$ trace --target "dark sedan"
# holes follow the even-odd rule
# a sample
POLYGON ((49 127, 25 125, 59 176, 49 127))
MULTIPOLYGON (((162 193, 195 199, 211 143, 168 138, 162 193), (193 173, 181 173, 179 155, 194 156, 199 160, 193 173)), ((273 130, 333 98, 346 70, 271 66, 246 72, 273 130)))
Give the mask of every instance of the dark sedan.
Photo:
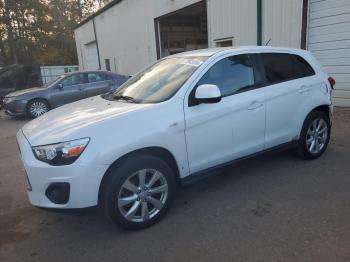
POLYGON ((35 118, 56 107, 82 99, 101 94, 114 90, 126 81, 130 77, 115 74, 107 71, 79 71, 81 72, 68 73, 41 87, 32 88, 18 91, 7 94, 3 100, 3 104, 6 114, 13 116, 27 116, 35 118))

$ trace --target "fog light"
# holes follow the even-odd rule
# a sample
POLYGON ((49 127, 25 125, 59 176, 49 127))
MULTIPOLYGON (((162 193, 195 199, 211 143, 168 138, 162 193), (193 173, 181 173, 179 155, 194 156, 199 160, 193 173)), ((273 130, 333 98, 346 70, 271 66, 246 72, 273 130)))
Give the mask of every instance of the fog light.
POLYGON ((54 183, 50 185, 49 186, 46 190, 45 194, 50 201, 56 204, 65 204, 68 202, 70 193, 70 184, 65 182, 61 182, 59 183, 54 183))

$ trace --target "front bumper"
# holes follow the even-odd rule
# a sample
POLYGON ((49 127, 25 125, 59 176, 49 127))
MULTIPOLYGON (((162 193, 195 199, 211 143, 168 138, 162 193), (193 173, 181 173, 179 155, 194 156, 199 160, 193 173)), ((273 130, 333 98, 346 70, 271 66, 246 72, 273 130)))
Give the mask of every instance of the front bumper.
POLYGON ((30 203, 35 206, 46 208, 61 209, 68 209, 83 208, 95 206, 98 204, 98 196, 100 183, 108 167, 107 165, 98 165, 76 162, 70 165, 62 166, 52 166, 36 159, 29 143, 23 134, 21 129, 17 134, 17 140, 19 145, 21 158, 31 189, 27 191, 30 203), (63 204, 57 204, 50 200, 47 195, 47 190, 50 186, 61 183, 68 183, 70 188, 68 201, 63 204))
POLYGON ((3 107, 4 109, 6 114, 12 116, 24 116, 26 115, 26 111, 27 101, 23 100, 15 100, 7 103, 5 99, 3 103, 3 107))

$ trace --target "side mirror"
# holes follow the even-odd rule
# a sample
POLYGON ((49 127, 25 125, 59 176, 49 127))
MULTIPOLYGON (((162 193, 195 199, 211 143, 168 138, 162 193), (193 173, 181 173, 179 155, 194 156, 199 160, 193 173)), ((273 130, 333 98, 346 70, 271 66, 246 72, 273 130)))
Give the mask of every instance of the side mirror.
POLYGON ((220 102, 222 97, 221 93, 219 89, 216 85, 207 84, 203 84, 203 85, 198 86, 195 93, 195 100, 200 103, 216 103, 220 102))
POLYGON ((61 83, 60 82, 57 86, 58 89, 61 90, 63 89, 63 84, 61 83))

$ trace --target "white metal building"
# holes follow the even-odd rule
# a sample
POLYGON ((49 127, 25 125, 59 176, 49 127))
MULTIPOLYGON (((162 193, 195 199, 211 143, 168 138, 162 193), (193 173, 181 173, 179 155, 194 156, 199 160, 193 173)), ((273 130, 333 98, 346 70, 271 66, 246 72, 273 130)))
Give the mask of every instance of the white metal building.
POLYGON ((340 105, 350 106, 350 0, 114 0, 103 8, 80 23, 75 30, 75 35, 80 69, 102 69, 128 75, 133 74, 148 64, 162 57, 175 53, 190 50, 210 47, 244 45, 263 45, 267 43, 272 46, 285 46, 299 48, 306 48, 312 51, 328 71, 337 81, 334 103, 340 105))

